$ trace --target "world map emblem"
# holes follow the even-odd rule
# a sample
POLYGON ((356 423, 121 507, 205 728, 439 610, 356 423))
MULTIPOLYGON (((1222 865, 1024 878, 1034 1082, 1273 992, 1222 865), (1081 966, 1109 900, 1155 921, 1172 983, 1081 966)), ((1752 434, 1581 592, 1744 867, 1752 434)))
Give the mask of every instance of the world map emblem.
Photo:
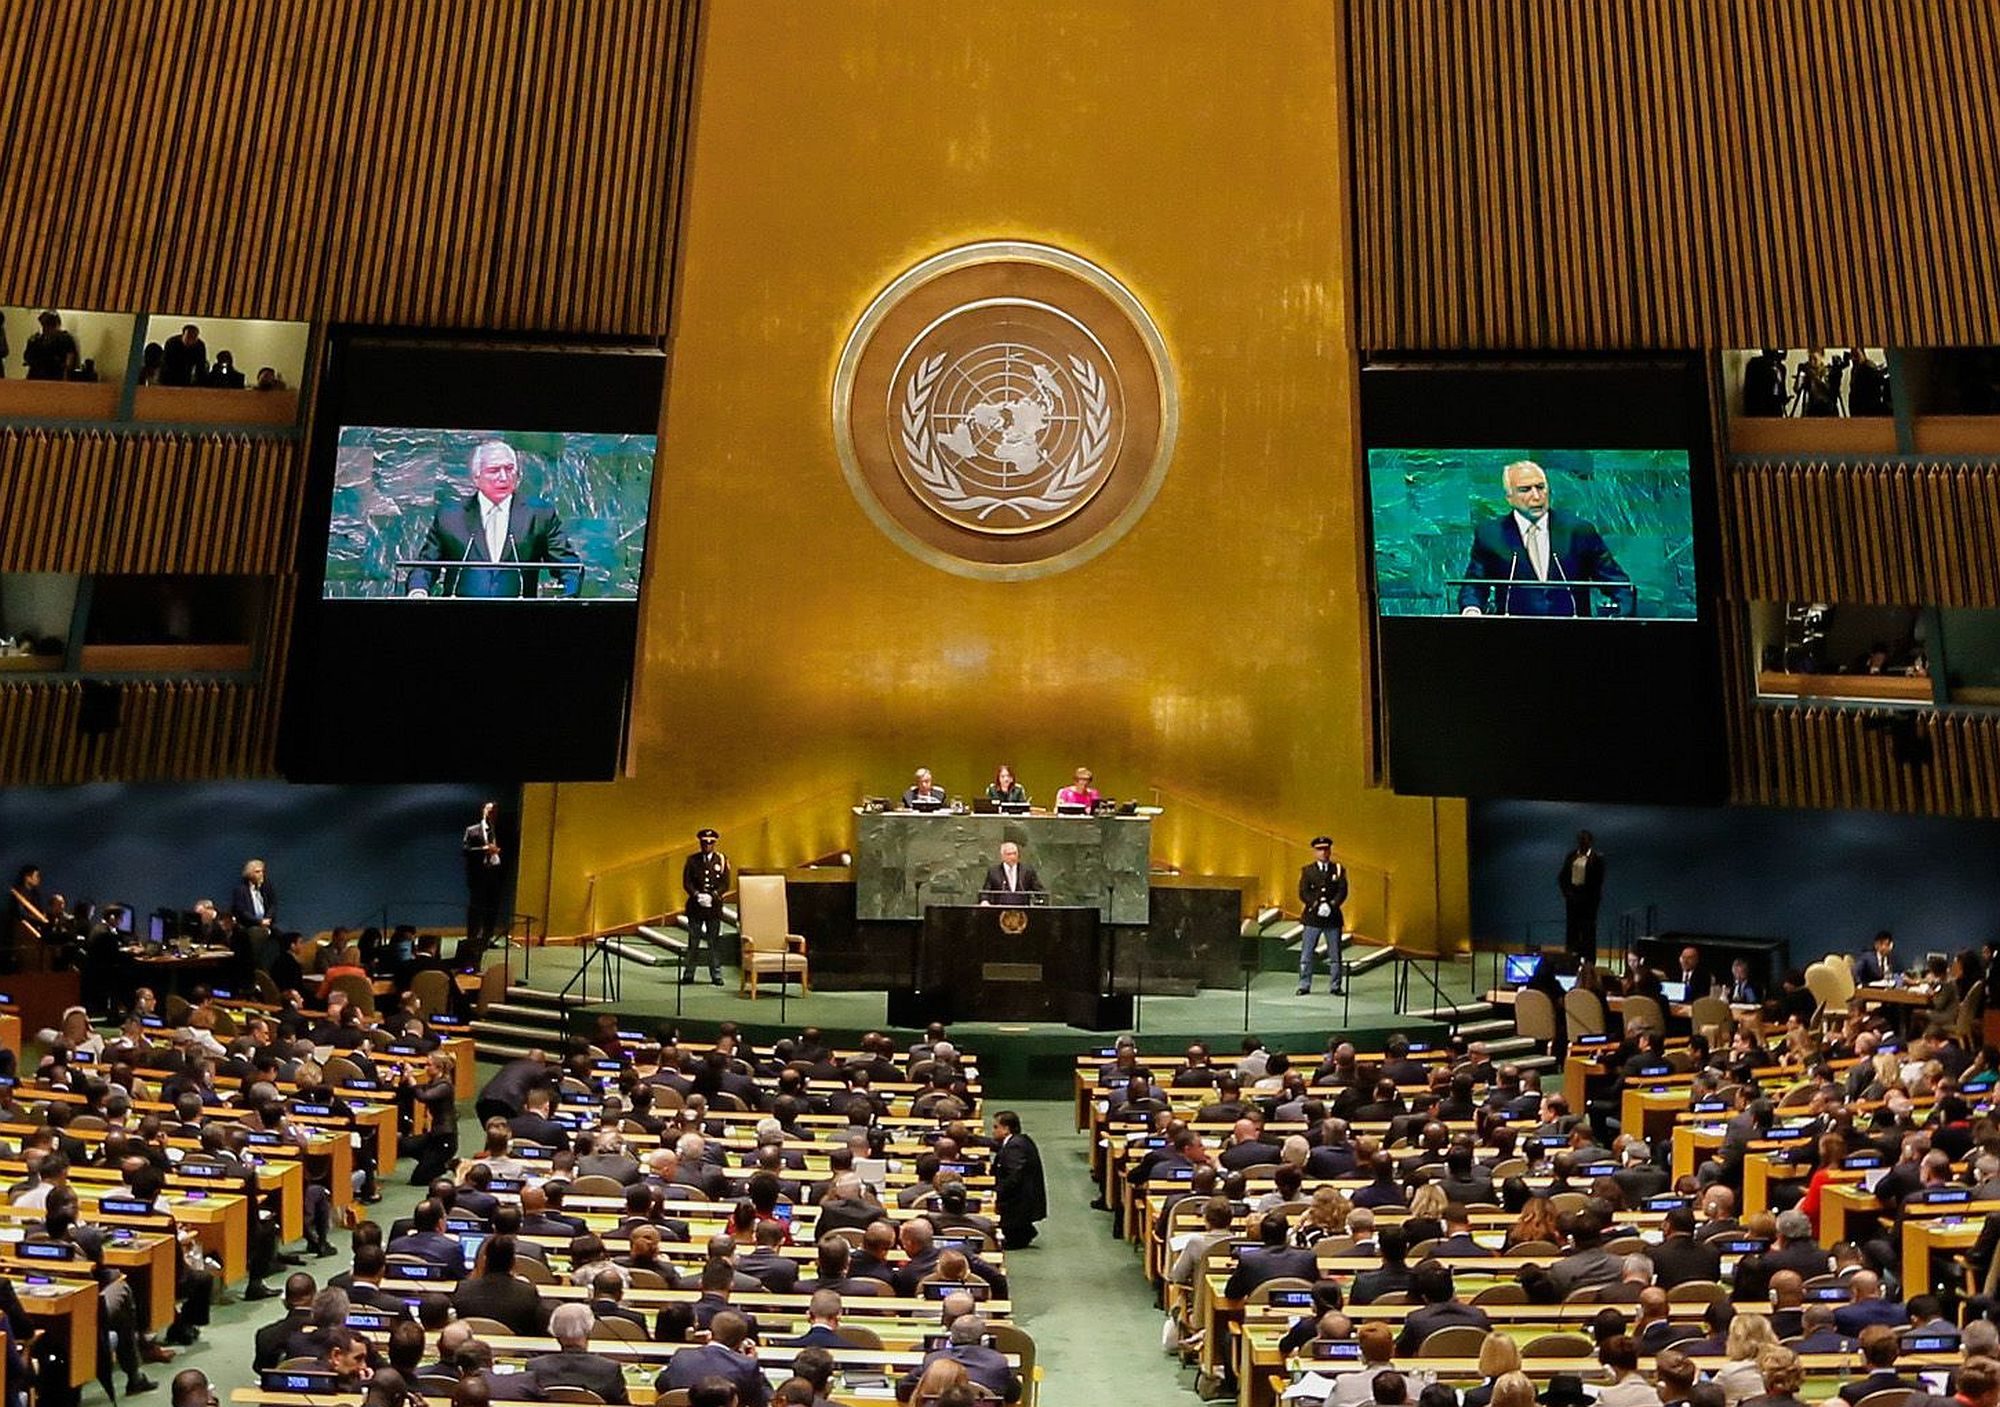
POLYGON ((1109 274, 1078 257, 1043 245, 970 245, 933 258, 900 276, 871 305, 844 348, 835 388, 835 426, 844 472, 876 524, 916 555, 957 574, 1004 579, 1047 574, 1087 560, 1119 537, 1150 503, 1170 459, 1178 409, 1162 338, 1135 297, 1109 274))

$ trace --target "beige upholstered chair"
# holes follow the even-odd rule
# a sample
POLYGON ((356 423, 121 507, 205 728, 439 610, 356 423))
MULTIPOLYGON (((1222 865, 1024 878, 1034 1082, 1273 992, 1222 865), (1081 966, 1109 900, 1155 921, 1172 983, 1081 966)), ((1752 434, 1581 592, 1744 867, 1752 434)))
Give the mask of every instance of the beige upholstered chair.
POLYGON ((1568 1034, 1572 1040, 1579 1036, 1604 1034, 1608 1027, 1608 1015, 1604 1000, 1598 993, 1577 986, 1564 995, 1563 1006, 1568 1025, 1568 1034))
POLYGON ((743 875, 739 883, 742 988, 755 1000, 760 976, 797 977, 802 994, 810 991, 806 959, 806 941, 802 935, 789 933, 785 878, 781 875, 743 875))

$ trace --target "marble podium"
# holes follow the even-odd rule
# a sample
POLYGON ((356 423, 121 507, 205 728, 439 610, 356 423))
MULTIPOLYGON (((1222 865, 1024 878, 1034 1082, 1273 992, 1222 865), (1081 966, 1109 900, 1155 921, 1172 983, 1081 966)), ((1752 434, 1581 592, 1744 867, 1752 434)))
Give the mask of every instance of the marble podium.
POLYGON ((1054 905, 1096 908, 1104 923, 1146 925, 1150 915, 1150 818, 1146 816, 1091 817, 1044 814, 961 814, 894 811, 870 813, 857 809, 853 866, 858 921, 921 919, 926 905, 976 904, 988 866, 998 862, 999 846, 1010 839, 1020 845, 1024 862, 1036 869, 1054 905))

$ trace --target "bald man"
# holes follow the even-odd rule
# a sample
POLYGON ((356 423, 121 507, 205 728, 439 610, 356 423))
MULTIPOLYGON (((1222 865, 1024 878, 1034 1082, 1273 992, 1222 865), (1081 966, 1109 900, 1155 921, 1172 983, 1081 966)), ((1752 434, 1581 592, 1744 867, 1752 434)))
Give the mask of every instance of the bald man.
POLYGON ((1593 524, 1578 516, 1552 507, 1549 479, 1540 465, 1523 459, 1504 466, 1500 480, 1510 511, 1477 526, 1458 599, 1461 616, 1502 615, 1533 617, 1622 617, 1636 614, 1636 597, 1629 580, 1593 524), (1617 589, 1605 591, 1588 590, 1580 583, 1613 583, 1617 589))

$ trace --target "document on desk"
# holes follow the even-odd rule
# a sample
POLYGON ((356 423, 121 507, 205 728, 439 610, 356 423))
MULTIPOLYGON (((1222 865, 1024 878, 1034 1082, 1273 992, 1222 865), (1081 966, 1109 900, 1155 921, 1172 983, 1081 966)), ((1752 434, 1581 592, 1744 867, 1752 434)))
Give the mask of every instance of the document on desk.
POLYGON ((1317 1371, 1306 1371, 1282 1395, 1283 1401, 1321 1401, 1329 1397, 1335 1389, 1336 1381, 1334 1377, 1317 1371))

